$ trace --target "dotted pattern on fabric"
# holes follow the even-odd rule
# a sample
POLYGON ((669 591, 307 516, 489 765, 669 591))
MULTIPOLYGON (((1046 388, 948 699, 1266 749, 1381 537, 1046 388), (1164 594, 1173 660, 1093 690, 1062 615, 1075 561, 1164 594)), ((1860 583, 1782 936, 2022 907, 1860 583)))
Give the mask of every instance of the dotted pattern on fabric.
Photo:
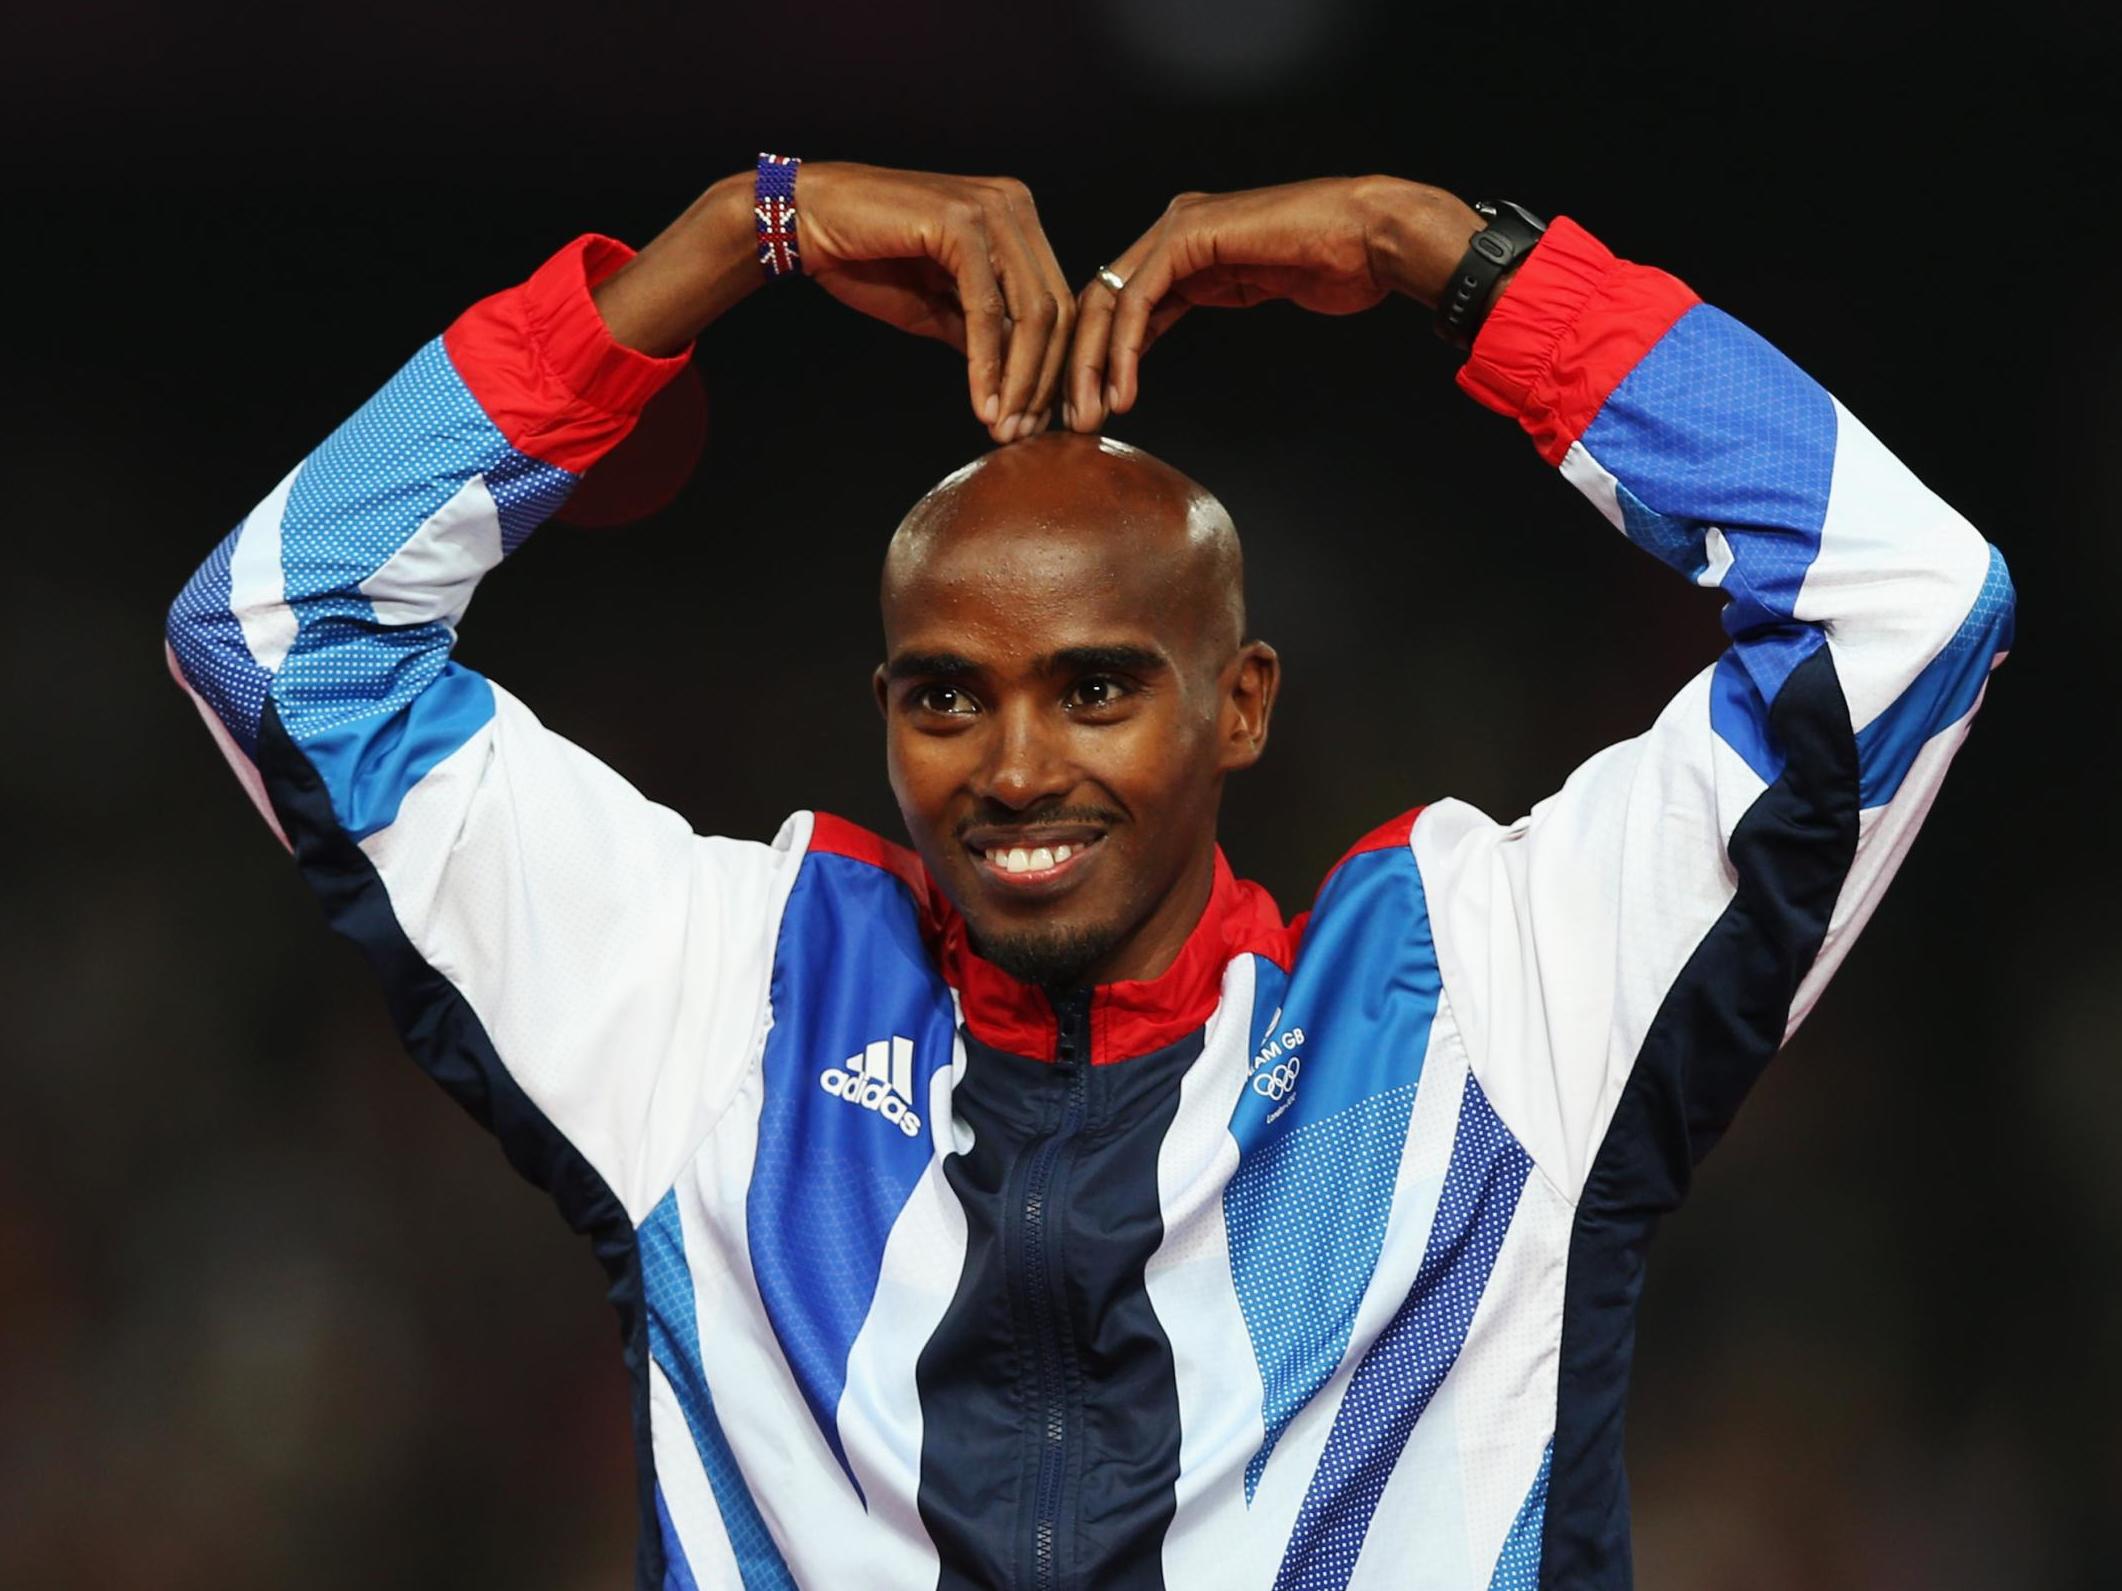
POLYGON ((717 1417, 704 1374, 697 1327, 694 1287, 686 1254, 675 1192, 666 1195, 637 1230, 651 1353, 667 1379, 682 1410, 714 1496, 747 1590, 794 1587, 795 1583, 755 1503, 717 1417))
POLYGON ((272 678, 253 658, 231 606, 231 558, 244 526, 240 525, 222 540, 187 582, 173 604, 168 617, 167 637, 187 680, 212 709, 247 755, 255 758, 260 719, 272 678))
POLYGON ((1982 587, 1955 634, 1941 651, 1941 656, 1977 655, 1985 667, 1997 653, 2010 650, 2014 640, 2015 593, 2007 565, 2000 551, 1992 545, 1989 550, 1989 562, 1982 587))
POLYGON ((299 743, 342 724, 390 714, 417 696, 440 672, 455 637, 444 622, 385 627, 358 588, 475 474, 482 475, 498 513, 503 553, 514 551, 568 497, 579 477, 516 452, 491 423, 451 364, 439 338, 427 345, 311 455, 295 479, 281 524, 286 595, 298 618, 298 634, 272 686, 273 698, 290 733, 299 743))
POLYGON ((1245 1158, 1226 1186, 1224 1207, 1234 1285, 1248 1325, 1263 1386, 1264 1442, 1246 1466, 1245 1485, 1249 1503, 1282 1432, 1332 1375, 1345 1350, 1383 1240, 1415 1092, 1412 1083, 1384 1090, 1335 1115, 1268 1144, 1245 1158))
POLYGON ((1531 1168, 1530 1158, 1499 1119, 1472 1074, 1467 1075, 1452 1155, 1422 1263, 1406 1299, 1360 1361, 1349 1382, 1274 1582, 1277 1591, 1337 1591, 1348 1584, 1381 1494, 1417 1422, 1458 1357, 1531 1168))
POLYGON ((1545 1507, 1552 1464, 1553 1440, 1549 1439, 1534 1481, 1515 1518, 1498 1557, 1488 1591, 1536 1591, 1541 1559, 1545 1507))
POLYGON ((1759 335, 1722 311, 1704 303, 1685 313, 1616 387, 1581 440, 1589 452, 1629 490, 1663 516, 1724 527, 1728 534, 1751 527, 1764 531, 1756 567, 1760 589, 1794 596, 1817 547, 1831 482, 1837 424, 1827 391, 1759 335))
POLYGON ((1623 529, 1629 539, 1693 581, 1708 565, 1705 526, 1654 512, 1624 485, 1616 484, 1615 496, 1623 518, 1623 529))
POLYGON ((1682 316, 1612 392, 1581 442, 1627 493, 1662 519, 1722 527, 1733 561, 1721 584, 1730 599, 1723 616, 1727 633, 1742 644, 1740 659, 1765 701, 1772 703, 1789 673, 1821 644, 1819 632, 1791 618, 1800 588, 1819 548, 1832 478, 1838 428, 1832 400, 1823 388, 1751 329, 1711 305, 1698 305, 1682 316))
MULTIPOLYGON (((904 1206, 907 1189, 888 1169, 866 1158, 821 1149, 801 1141, 798 1105, 809 1103, 790 1086, 776 1096, 780 1107, 763 1113, 748 1203, 773 1212, 817 1209, 819 1189, 830 1188, 838 1195, 827 1219, 809 1229, 800 1248, 771 1250, 753 1245, 754 1268, 770 1273, 762 1282, 762 1296, 774 1331, 821 1432, 850 1481, 859 1488, 838 1430, 837 1410, 853 1336, 844 1323, 865 1319, 876 1292, 882 1253, 893 1219, 904 1206)), ((889 1126, 879 1117, 843 1104, 844 1118, 880 1134, 889 1126)))

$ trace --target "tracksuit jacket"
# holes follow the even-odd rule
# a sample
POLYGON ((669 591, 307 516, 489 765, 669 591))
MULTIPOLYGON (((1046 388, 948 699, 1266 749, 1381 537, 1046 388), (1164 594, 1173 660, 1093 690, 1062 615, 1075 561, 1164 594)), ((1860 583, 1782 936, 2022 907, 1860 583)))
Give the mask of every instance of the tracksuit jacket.
POLYGON ((1210 905, 1168 972, 1051 1001, 973 953, 961 918, 908 851, 827 814, 798 811, 769 842, 701 836, 450 654, 476 582, 565 500, 678 366, 614 344, 588 293, 629 251, 589 236, 460 318, 280 482, 199 568, 169 614, 172 669, 338 929, 371 959, 408 1048, 597 1247, 623 1321, 641 1479, 643 1586, 1615 1587, 1630 1582, 1621 1426, 1646 1243, 1768 1059, 1813 1005, 1908 848, 2012 633, 2012 590, 1998 554, 1835 399, 1756 335, 1662 271, 1620 260, 1568 218, 1556 220, 1486 321, 1459 385, 1517 423, 1611 525, 1695 584, 1722 589, 1730 646, 1637 737, 1599 752, 1515 823, 1446 799, 1361 838, 1294 923, 1218 857, 1210 905))

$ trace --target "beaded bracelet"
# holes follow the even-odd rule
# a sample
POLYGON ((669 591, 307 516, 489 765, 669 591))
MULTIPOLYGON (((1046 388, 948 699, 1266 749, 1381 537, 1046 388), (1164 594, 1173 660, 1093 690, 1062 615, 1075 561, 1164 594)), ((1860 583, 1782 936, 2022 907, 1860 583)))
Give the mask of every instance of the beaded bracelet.
POLYGON ((759 261, 769 277, 801 275, 796 226, 795 185, 800 158, 762 152, 758 155, 755 188, 755 219, 759 261))

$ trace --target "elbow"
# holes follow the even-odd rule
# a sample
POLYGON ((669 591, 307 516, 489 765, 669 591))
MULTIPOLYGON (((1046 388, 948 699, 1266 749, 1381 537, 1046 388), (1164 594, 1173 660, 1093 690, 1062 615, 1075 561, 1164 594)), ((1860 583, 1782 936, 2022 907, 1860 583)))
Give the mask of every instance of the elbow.
POLYGON ((1912 668, 1955 659, 1954 667, 1972 666, 1977 659, 1984 668, 2011 648, 2016 604, 2015 589, 2003 553, 1963 519, 1955 516, 1949 534, 1927 540, 1906 567, 1903 589, 1907 603, 1903 611, 1912 668))
POLYGON ((1962 632, 1971 641, 1979 641, 1991 660, 2001 660, 2012 648, 2015 628, 2016 590, 2001 550, 1986 541, 1987 567, 1982 583, 1963 623, 1962 632))
POLYGON ((163 630, 165 642, 172 654, 181 656, 197 634, 197 619, 185 600, 190 591, 188 587, 173 599, 165 615, 163 630))
POLYGON ((175 596, 165 614, 163 630, 166 652, 172 670, 182 683, 192 683, 195 671, 191 664, 197 658, 204 639, 205 615, 200 598, 200 588, 205 571, 201 569, 175 596))

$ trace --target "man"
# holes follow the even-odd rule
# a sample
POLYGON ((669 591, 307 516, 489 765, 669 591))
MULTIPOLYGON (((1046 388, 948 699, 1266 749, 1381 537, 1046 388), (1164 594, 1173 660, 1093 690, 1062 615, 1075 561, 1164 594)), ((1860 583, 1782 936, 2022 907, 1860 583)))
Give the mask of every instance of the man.
POLYGON ((1021 185, 763 158, 758 172, 718 184, 641 254, 589 237, 460 319, 273 491, 201 568, 170 616, 176 670, 339 928, 376 963, 406 1044, 598 1246, 622 1316, 641 1452, 644 1584, 1612 1587, 1629 1581, 1621 1421, 1645 1244, 1769 1057, 1810 1008, 1905 852, 2010 636, 2011 587, 1992 549, 1802 372, 1665 273, 1619 261, 1581 228, 1379 177, 1183 199, 1072 302, 1021 185), (1245 632, 1237 537, 1216 500, 1177 472, 1094 433, 1139 398, 1141 352, 1191 306, 1285 297, 1326 313, 1362 310, 1393 291, 1424 301, 1471 351, 1459 384, 1520 425, 1617 528, 1697 583, 1724 589, 1732 644, 1640 737, 1603 752, 1512 826, 1448 800, 1391 820, 1356 845, 1294 924, 1230 871, 1214 841, 1222 779, 1263 752, 1278 681, 1276 655, 1245 632), (699 837, 448 654, 474 585, 617 443, 698 334, 762 281, 760 263, 965 352, 972 409, 1001 446, 917 503, 886 555, 878 700, 911 853, 826 814, 797 813, 770 844, 699 837))

